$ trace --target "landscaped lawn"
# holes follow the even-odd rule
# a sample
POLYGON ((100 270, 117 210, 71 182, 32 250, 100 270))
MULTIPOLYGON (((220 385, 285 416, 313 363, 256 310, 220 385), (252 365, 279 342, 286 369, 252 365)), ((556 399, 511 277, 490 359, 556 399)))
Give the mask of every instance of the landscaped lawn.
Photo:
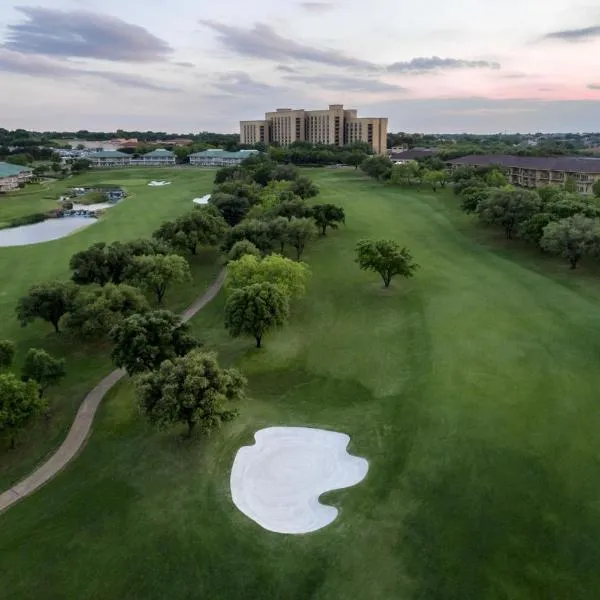
POLYGON ((222 295, 194 319, 194 327, 209 346, 219 349, 222 363, 238 365, 250 380, 250 396, 238 420, 205 440, 183 441, 178 430, 156 433, 139 417, 128 381, 118 386, 102 405, 91 439, 75 462, 46 487, 0 516, 0 596, 12 599, 115 598, 142 599, 298 599, 595 600, 600 596, 600 479, 598 475, 600 415, 597 406, 600 383, 600 283, 585 277, 575 287, 568 282, 579 275, 540 264, 478 244, 450 195, 387 187, 352 173, 313 171, 323 191, 318 200, 344 205, 348 225, 309 246, 305 257, 314 272, 308 297, 296 305, 290 326, 265 338, 265 349, 256 351, 251 340, 230 340, 222 328, 222 295), (367 478, 355 487, 329 494, 325 499, 341 509, 336 522, 313 534, 296 536, 268 533, 235 509, 229 495, 229 474, 236 449, 251 442, 255 430, 272 425, 308 425, 350 434, 350 452, 370 460, 367 478), (353 262, 353 245, 362 237, 389 237, 409 246, 422 268, 411 282, 395 280, 386 292, 376 275, 360 272, 353 262))
MULTIPOLYGON (((28 472, 62 441, 78 406, 87 392, 93 388, 96 382, 112 368, 106 348, 95 348, 54 335, 52 326, 39 320, 23 329, 16 318, 15 309, 18 300, 33 284, 56 279, 67 280, 70 276, 68 265, 70 256, 96 242, 120 241, 149 236, 163 222, 193 209, 192 199, 211 191, 215 171, 196 169, 130 169, 124 170, 94 171, 59 183, 49 188, 56 197, 67 187, 92 185, 99 183, 124 185, 130 196, 107 210, 100 221, 63 239, 27 246, 0 248, 0 273, 2 277, 2 288, 0 292, 0 339, 15 340, 18 345, 17 361, 21 360, 29 347, 43 347, 57 356, 64 356, 67 360, 67 376, 60 386, 49 390, 49 396, 52 406, 52 418, 48 421, 41 419, 37 426, 26 429, 16 450, 8 451, 5 444, 0 445, 0 490, 4 490, 28 472), (146 186, 153 179, 171 180, 173 185, 155 188, 146 186)), ((191 260, 193 282, 174 288, 165 300, 166 307, 178 311, 183 310, 214 278, 219 269, 214 251, 207 251, 191 260)), ((15 201, 10 195, 0 199, 0 211, 4 200, 15 201)), ((28 187, 16 196, 23 194, 26 202, 28 187)))

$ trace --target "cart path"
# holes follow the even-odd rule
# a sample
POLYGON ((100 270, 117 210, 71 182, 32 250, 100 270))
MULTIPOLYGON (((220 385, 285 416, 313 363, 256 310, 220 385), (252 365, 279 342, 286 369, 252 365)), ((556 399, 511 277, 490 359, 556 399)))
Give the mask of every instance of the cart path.
MULTIPOLYGON (((79 408, 66 438, 56 452, 44 463, 27 477, 0 495, 0 513, 22 499, 33 493, 52 478, 70 462, 74 459, 88 438, 96 412, 103 398, 110 389, 127 374, 123 369, 117 369, 101 380, 87 395, 79 408)), ((181 317, 184 322, 188 321, 214 299, 221 289, 225 279, 225 270, 223 269, 212 284, 184 312, 181 317)))

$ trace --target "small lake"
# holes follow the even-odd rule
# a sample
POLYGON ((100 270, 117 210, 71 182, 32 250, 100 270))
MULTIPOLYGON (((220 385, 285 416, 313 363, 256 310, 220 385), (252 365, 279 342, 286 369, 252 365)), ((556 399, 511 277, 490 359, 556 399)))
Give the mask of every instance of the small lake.
POLYGON ((0 230, 0 247, 20 246, 45 242, 62 238, 78 230, 91 225, 97 221, 96 219, 87 217, 63 217, 65 218, 51 219, 38 223, 0 230))

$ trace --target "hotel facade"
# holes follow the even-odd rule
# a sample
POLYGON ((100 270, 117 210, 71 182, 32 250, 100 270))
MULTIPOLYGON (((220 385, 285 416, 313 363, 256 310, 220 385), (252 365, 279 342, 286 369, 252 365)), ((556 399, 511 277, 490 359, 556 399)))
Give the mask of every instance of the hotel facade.
POLYGON ((593 185, 600 177, 600 158, 576 157, 565 156, 553 157, 529 157, 506 155, 471 155, 449 161, 450 168, 457 168, 462 166, 483 167, 497 166, 503 168, 506 172, 510 183, 521 187, 536 188, 552 185, 563 186, 569 177, 576 181, 578 192, 584 194, 593 194, 593 185))
POLYGON ((340 147, 359 141, 367 142, 376 154, 385 154, 387 150, 387 134, 388 118, 358 117, 356 109, 346 109, 340 104, 335 104, 324 110, 312 110, 281 108, 273 112, 267 112, 264 120, 248 121, 240 121, 240 143, 246 145, 253 145, 260 142, 268 145, 275 142, 285 147, 294 142, 305 141, 315 144, 335 145, 340 147))

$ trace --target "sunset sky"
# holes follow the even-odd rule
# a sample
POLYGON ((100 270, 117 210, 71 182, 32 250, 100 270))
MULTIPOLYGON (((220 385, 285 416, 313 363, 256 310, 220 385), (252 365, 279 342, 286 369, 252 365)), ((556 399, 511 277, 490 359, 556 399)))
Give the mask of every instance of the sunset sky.
POLYGON ((237 131, 239 119, 257 119, 276 107, 321 108, 334 102, 358 109, 361 116, 389 116, 391 131, 456 132, 543 131, 600 131, 600 4, 563 0, 506 0, 500 2, 429 0, 408 3, 401 0, 338 0, 323 2, 220 0, 39 0, 32 5, 3 0, 0 27, 0 127, 63 130, 149 129, 167 131, 237 131))

